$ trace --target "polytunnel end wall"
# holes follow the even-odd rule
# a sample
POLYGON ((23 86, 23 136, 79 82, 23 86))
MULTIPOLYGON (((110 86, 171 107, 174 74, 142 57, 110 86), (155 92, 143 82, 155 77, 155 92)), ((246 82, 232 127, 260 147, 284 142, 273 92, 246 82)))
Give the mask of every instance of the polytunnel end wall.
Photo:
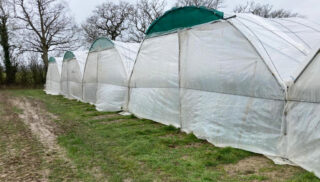
POLYGON ((113 42, 107 39, 103 38, 98 40, 93 44, 93 48, 89 53, 85 68, 83 79, 83 101, 95 104, 97 109, 101 111, 119 111, 126 106, 128 91, 128 72, 126 68, 130 67, 124 62, 132 59, 132 51, 131 46, 118 42, 113 42))
POLYGON ((104 50, 109 49, 114 47, 114 45, 113 40, 112 42, 109 38, 103 37, 99 37, 101 38, 96 39, 92 44, 89 50, 89 52, 103 51, 104 50))
POLYGON ((73 52, 69 51, 68 51, 64 54, 63 61, 67 61, 73 59, 75 59, 75 56, 73 52))
POLYGON ((46 77, 45 92, 48 94, 55 95, 59 95, 60 93, 60 85, 61 77, 60 72, 58 66, 59 66, 57 62, 56 63, 55 58, 51 57, 49 62, 48 69, 46 77))
POLYGON ((53 63, 56 61, 54 57, 50 57, 49 60, 49 64, 50 62, 53 63))
POLYGON ((70 51, 69 51, 65 53, 65 54, 62 66, 61 77, 61 94, 67 98, 71 99, 82 100, 82 84, 83 72, 81 64, 81 62, 76 58, 74 53, 70 51))

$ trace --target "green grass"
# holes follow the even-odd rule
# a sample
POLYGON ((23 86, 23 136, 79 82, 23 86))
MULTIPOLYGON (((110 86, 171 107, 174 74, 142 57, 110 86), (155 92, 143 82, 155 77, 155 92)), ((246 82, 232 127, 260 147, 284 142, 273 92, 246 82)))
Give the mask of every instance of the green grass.
MULTIPOLYGON (((184 134, 172 126, 165 126, 152 121, 142 119, 138 119, 132 116, 122 116, 115 113, 97 112, 93 106, 80 102, 67 100, 60 96, 50 96, 46 95, 40 90, 13 90, 9 92, 16 96, 22 96, 39 100, 45 103, 47 110, 57 115, 60 119, 56 121, 60 127, 64 129, 64 133, 58 138, 59 144, 67 150, 68 156, 75 163, 78 173, 74 177, 81 181, 102 181, 107 179, 110 181, 224 181, 264 181, 269 179, 263 175, 251 174, 235 176, 229 176, 220 166, 227 164, 233 164, 247 157, 257 155, 252 153, 241 150, 230 148, 217 148, 205 141, 197 139, 193 134, 184 134)), ((297 182, 305 180, 314 181, 319 181, 313 174, 300 170, 300 172, 289 180, 297 182)), ((58 178, 62 170, 58 170, 53 174, 52 179, 58 178)))

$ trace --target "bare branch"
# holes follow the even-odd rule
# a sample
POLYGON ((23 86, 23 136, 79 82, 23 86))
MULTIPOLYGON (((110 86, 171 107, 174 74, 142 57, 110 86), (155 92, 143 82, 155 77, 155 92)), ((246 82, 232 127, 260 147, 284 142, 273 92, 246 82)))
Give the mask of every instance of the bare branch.
POLYGON ((272 5, 268 4, 264 4, 256 3, 253 1, 249 2, 248 2, 245 4, 236 6, 233 11, 236 13, 250 13, 266 18, 281 18, 296 17, 301 16, 297 13, 294 13, 284 9, 274 9, 274 7, 272 5))
POLYGON ((154 21, 164 13, 164 10, 167 4, 165 0, 141 0, 139 1, 138 1, 134 9, 134 11, 130 19, 131 20, 131 24, 133 24, 132 28, 130 30, 130 40, 137 42, 139 42, 142 40, 147 29, 153 21, 154 21))
POLYGON ((183 6, 195 6, 199 7, 202 6, 206 7, 210 9, 219 9, 224 7, 223 4, 224 4, 224 0, 178 0, 178 3, 177 1, 176 6, 180 7, 183 6))
POLYGON ((83 28, 86 39, 89 42, 93 42, 97 38, 102 36, 106 36, 113 40, 118 39, 122 37, 124 32, 129 29, 129 17, 132 13, 134 9, 131 4, 126 2, 121 1, 117 4, 110 2, 104 3, 101 5, 97 6, 93 13, 93 15, 87 19, 85 23, 82 24, 82 28, 83 28))

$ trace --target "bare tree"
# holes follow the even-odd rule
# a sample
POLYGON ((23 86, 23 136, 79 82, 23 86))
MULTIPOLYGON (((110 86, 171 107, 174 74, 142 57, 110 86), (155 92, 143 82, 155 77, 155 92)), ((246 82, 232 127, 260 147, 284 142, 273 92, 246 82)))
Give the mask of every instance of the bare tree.
POLYGON ((109 37, 112 41, 123 37, 125 31, 129 29, 129 17, 133 12, 134 9, 132 4, 120 0, 120 3, 116 4, 112 2, 103 3, 102 5, 97 6, 95 10, 93 11, 93 15, 87 19, 85 23, 81 24, 84 31, 87 41, 90 42, 94 41, 97 37, 105 36, 109 37))
POLYGON ((55 51, 79 48, 77 44, 76 45, 77 38, 76 36, 78 29, 73 20, 73 19, 67 16, 65 3, 64 5, 57 0, 17 0, 17 4, 19 8, 20 12, 18 12, 16 17, 24 23, 25 27, 23 32, 25 45, 23 50, 28 51, 41 53, 41 57, 45 66, 45 70, 47 70, 48 64, 48 55, 50 51, 55 51))
POLYGON ((239 5, 235 7, 233 11, 236 13, 250 13, 266 18, 279 18, 296 17, 300 15, 298 13, 294 13, 284 9, 277 9, 275 10, 273 6, 269 4, 262 4, 256 3, 253 1, 249 2, 247 2, 247 3, 243 5, 239 5))
POLYGON ((195 6, 199 7, 202 6, 206 7, 210 9, 219 9, 223 7, 224 1, 225 0, 178 0, 176 4, 176 6, 180 7, 183 6, 195 6))
POLYGON ((107 36, 107 32, 97 27, 97 23, 99 19, 99 17, 95 15, 92 16, 88 18, 87 18, 86 22, 81 25, 81 26, 83 30, 83 34, 84 38, 87 42, 87 43, 91 44, 92 42, 98 38, 103 36, 107 36))
POLYGON ((140 42, 143 38, 146 31, 151 23, 163 14, 167 4, 165 0, 139 0, 135 6, 134 11, 131 17, 131 22, 133 25, 130 31, 130 36, 131 34, 130 40, 137 42, 140 42))

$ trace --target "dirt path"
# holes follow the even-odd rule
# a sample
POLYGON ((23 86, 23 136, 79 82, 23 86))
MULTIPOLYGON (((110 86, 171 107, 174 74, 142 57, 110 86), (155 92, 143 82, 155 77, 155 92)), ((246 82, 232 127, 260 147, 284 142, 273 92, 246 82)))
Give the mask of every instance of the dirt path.
POLYGON ((59 118, 47 112, 41 104, 35 101, 31 101, 25 98, 14 98, 2 93, 0 96, 0 119, 0 131, 2 134, 0 140, 0 181, 48 181, 49 175, 51 172, 50 165, 56 161, 61 161, 66 168, 74 169, 74 166, 71 161, 67 158, 65 150, 57 144, 57 136, 56 134, 60 132, 58 127, 55 123, 54 120, 59 118))
POLYGON ((66 153, 64 149, 60 147, 57 143, 57 134, 60 132, 58 127, 53 120, 58 118, 45 110, 43 105, 35 101, 32 101, 25 98, 12 98, 9 100, 13 106, 24 111, 19 113, 19 117, 24 123, 26 125, 30 128, 32 132, 43 145, 47 150, 47 154, 51 153, 56 154, 65 161, 70 162, 70 160, 66 157, 66 153))
POLYGON ((11 104, 7 95, 1 94, 0 97, 0 130, 1 134, 0 139, 0 181, 47 181, 46 173, 42 168, 43 163, 42 159, 45 155, 44 154, 44 150, 41 144, 36 139, 28 128, 28 127, 23 124, 19 117, 20 110, 12 105, 11 104))

